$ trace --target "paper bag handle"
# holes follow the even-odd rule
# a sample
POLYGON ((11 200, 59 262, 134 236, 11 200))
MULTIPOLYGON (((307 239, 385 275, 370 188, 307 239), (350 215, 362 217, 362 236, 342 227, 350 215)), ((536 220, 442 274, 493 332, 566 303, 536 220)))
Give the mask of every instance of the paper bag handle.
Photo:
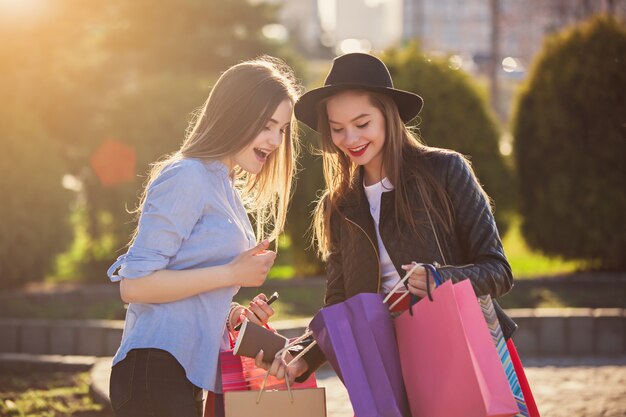
POLYGON ((433 265, 429 264, 425 264, 424 267, 426 271, 426 278, 427 282, 426 283, 427 295, 430 301, 434 301, 433 300, 430 288, 430 283, 429 281, 431 273, 436 287, 442 284, 443 280, 439 273, 433 265))
MULTIPOLYGON (((414 263, 414 265, 396 285, 392 289, 383 300, 383 303, 386 303, 393 294, 397 292, 400 287, 406 282, 417 268, 417 267, 421 266, 426 269, 427 277, 427 293, 430 300, 432 301, 432 297, 430 293, 430 288, 429 281, 431 272, 432 273, 436 286, 440 286, 443 281, 440 275, 434 266, 429 264, 419 263, 414 263)), ((407 296, 411 293, 407 291, 398 298, 389 308, 391 310, 400 302, 407 296)))
MULTIPOLYGON (((265 390, 266 383, 268 379, 269 375, 269 370, 266 374, 259 391, 258 396, 257 394, 256 404, 259 404, 261 399, 262 394, 265 390)), ((290 398, 290 402, 293 403, 294 401, 293 394, 291 390, 290 383, 288 378, 285 379, 285 380, 290 398)))
MULTIPOLYGON (((414 265, 405 275, 399 282, 397 282, 391 290, 383 300, 383 303, 386 303, 390 299, 393 294, 397 292, 400 287, 405 284, 405 283, 410 277, 417 268, 419 266, 425 266, 421 263, 414 263, 414 265)), ((391 310, 408 295, 411 294, 407 291, 398 298, 389 308, 391 310)))
MULTIPOLYGON (((288 344, 282 349, 278 351, 275 357, 277 357, 280 355, 284 362, 284 356, 289 349, 305 339, 313 335, 313 333, 310 329, 306 329, 308 330, 301 336, 297 338, 288 344)), ((313 342, 300 352, 291 360, 287 366, 292 363, 299 359, 310 350, 318 343, 315 339, 313 342)))
MULTIPOLYGON (((307 329, 307 331, 301 336, 288 343, 284 348, 280 350, 276 353, 275 358, 281 357, 284 363, 285 356, 289 349, 295 345, 313 334, 311 330, 307 329)), ((292 363, 299 359, 314 346, 318 343, 315 340, 295 357, 285 366, 288 366, 292 363)), ((257 405, 260 401, 261 395, 264 390, 267 380, 269 376, 269 370, 266 374, 257 398, 257 405)), ((294 401, 290 386, 289 378, 285 378, 285 380, 292 404, 294 401)))

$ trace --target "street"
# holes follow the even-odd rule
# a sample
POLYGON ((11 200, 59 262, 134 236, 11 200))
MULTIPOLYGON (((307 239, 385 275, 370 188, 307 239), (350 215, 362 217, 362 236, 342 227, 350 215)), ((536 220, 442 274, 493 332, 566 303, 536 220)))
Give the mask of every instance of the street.
MULTIPOLYGON (((593 358, 582 360, 556 358, 554 359, 531 360, 525 361, 526 372, 542 417, 626 417, 626 358, 601 359, 593 358)), ((328 417, 352 417, 353 415, 347 393, 343 385, 332 370, 324 368, 316 373, 319 386, 326 386, 328 417)))

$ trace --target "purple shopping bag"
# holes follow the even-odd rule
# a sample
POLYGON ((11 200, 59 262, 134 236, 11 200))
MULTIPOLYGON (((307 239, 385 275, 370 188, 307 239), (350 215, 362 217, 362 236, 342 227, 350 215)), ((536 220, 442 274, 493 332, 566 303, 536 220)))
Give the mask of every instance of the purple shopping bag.
POLYGON ((398 350, 391 317, 387 305, 383 303, 383 295, 372 293, 363 293, 352 297, 345 301, 322 309, 315 315, 309 327, 316 341, 335 371, 346 386, 356 417, 403 417, 410 416, 398 354, 398 350))

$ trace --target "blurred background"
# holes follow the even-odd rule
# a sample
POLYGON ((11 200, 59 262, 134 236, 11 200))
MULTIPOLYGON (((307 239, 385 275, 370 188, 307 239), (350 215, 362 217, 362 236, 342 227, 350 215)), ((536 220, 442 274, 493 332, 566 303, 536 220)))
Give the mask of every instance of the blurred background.
MULTIPOLYGON (((626 26, 626 1, 616 0, 237 0, 90 0, 0 0, 0 271, 0 318, 123 319, 125 310, 114 285, 107 282, 106 269, 125 249, 136 221, 129 211, 136 206, 150 163, 179 148, 192 113, 203 103, 220 72, 240 61, 268 53, 286 60, 307 89, 320 86, 334 56, 358 50, 379 55, 388 65, 397 88, 413 91, 425 98, 425 107, 415 124, 427 145, 456 149, 470 157, 481 183, 493 199, 498 226, 517 281, 515 289, 500 301, 506 308, 626 308, 626 227, 622 224, 626 206, 626 26)), ((279 257, 263 290, 282 292, 276 308, 281 319, 309 317, 323 304, 324 268, 310 247, 310 210, 323 182, 320 158, 313 152, 317 137, 301 125, 301 138, 306 145, 286 232, 279 242, 279 257)), ((255 294, 242 290, 237 298, 243 302, 255 294)))

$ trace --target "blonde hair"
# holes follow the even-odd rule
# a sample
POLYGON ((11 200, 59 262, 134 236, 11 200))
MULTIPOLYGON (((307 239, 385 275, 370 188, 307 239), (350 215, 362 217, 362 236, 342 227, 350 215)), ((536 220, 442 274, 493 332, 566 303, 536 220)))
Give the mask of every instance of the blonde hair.
MULTIPOLYGON (((387 177, 395 189, 395 215, 397 231, 400 234, 408 232, 400 227, 401 220, 409 226, 409 232, 421 239, 423 237, 416 232, 417 227, 414 212, 428 210, 434 221, 443 226, 445 232, 451 232, 453 227, 453 209, 443 185, 439 184, 426 166, 416 162, 411 156, 416 154, 422 157, 429 153, 431 149, 422 143, 418 137, 409 130, 401 119, 395 102, 385 94, 363 90, 368 94, 371 104, 381 111, 385 120, 385 141, 382 149, 383 155, 383 165, 387 177), (408 188, 416 186, 424 202, 424 207, 411 207, 408 194, 408 188)), ((356 187, 361 187, 356 182, 359 166, 353 163, 348 156, 332 142, 326 107, 329 96, 317 104, 318 122, 318 131, 321 135, 323 167, 326 189, 318 201, 313 218, 313 238, 316 244, 318 253, 322 259, 326 259, 331 249, 330 221, 333 214, 340 211, 342 199, 356 187)))
MULTIPOLYGON (((280 104, 285 100, 290 100, 293 105, 301 92, 292 71, 282 60, 268 56, 261 57, 232 66, 220 76, 204 104, 194 115, 189 125, 181 148, 151 165, 147 181, 138 206, 133 212, 139 216, 143 210, 148 188, 166 166, 185 158, 195 158, 206 161, 220 160, 244 149, 264 128, 280 104)), ((275 240, 283 230, 296 169, 296 161, 299 150, 297 134, 297 124, 293 115, 279 149, 270 154, 259 174, 251 174, 240 169, 234 172, 235 186, 240 190, 243 201, 256 226, 257 238, 275 240)), ((136 229, 130 243, 137 235, 136 229)))

